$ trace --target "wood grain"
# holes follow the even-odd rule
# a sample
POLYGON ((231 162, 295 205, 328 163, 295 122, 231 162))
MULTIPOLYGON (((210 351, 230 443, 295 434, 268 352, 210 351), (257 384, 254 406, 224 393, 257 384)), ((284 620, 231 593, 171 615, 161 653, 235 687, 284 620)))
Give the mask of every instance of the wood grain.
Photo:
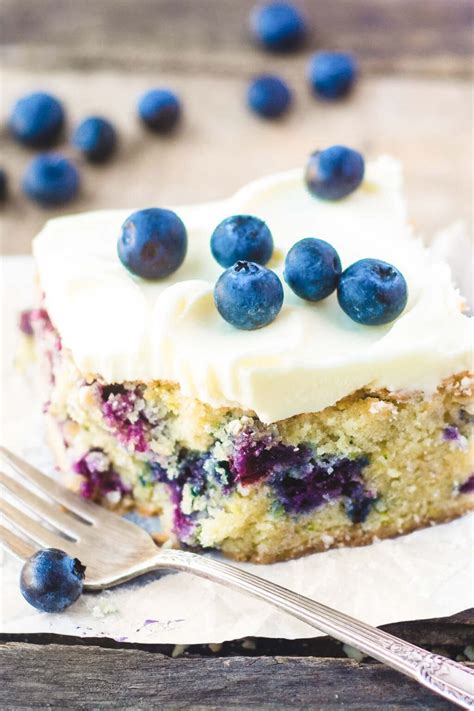
MULTIPOLYGON (((1 37, 4 61, 36 67, 76 67, 119 66, 124 70, 152 69, 181 70, 223 74, 248 72, 283 61, 270 58, 253 47, 247 27, 249 11, 258 0, 88 0, 37 0, 32 1, 3 0, 1 37)), ((325 47, 355 50, 367 71, 403 71, 450 76, 469 73, 471 68, 473 3, 469 0, 299 0, 312 29, 306 48, 325 47)))
MULTIPOLYGON (((42 708, 47 704, 54 708, 83 709, 102 708, 231 709, 365 709, 384 709, 400 711, 411 708, 450 709, 450 705, 408 679, 371 660, 357 662, 347 659, 339 643, 327 637, 301 640, 254 639, 227 642, 212 649, 205 645, 187 647, 180 658, 171 658, 173 647, 169 645, 130 645, 103 638, 85 639, 52 635, 2 635, 0 639, 0 665, 3 683, 0 687, 0 708, 42 708)), ((397 623, 383 626, 386 631, 435 652, 455 658, 474 640, 474 611, 469 610, 447 618, 397 623)))
POLYGON ((452 709, 452 705, 419 686, 414 682, 379 663, 302 657, 233 657, 225 659, 171 659, 162 655, 133 649, 119 651, 94 647, 75 647, 59 645, 40 647, 17 643, 0 646, 0 660, 3 681, 0 690, 0 708, 57 708, 68 709, 151 708, 182 709, 296 709, 329 711, 333 709, 381 709, 389 711, 419 707, 439 711, 452 709))

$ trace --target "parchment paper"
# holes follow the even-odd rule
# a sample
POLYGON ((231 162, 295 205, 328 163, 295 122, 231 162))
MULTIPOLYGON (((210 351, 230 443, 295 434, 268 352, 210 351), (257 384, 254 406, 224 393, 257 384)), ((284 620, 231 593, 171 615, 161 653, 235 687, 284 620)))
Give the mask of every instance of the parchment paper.
MULTIPOLYGON (((43 632, 89 637, 109 637, 120 641, 175 644, 214 643, 249 636, 292 638, 318 636, 316 630, 258 601, 203 580, 182 573, 152 576, 104 593, 84 595, 73 607, 61 614, 40 613, 29 606, 19 593, 18 580, 20 564, 6 552, 0 560, 2 581, 0 633, 28 633, 43 632)), ((335 550, 312 555, 293 561, 266 566, 239 564, 244 568, 376 625, 397 621, 450 615, 473 605, 474 560, 472 554, 474 517, 468 516, 451 523, 438 526, 396 539, 376 543, 367 547, 335 550)), ((2 311, 1 384, 1 436, 3 443, 45 471, 52 471, 52 462, 43 440, 41 405, 37 400, 30 373, 14 367, 18 338, 16 327, 18 311, 33 304, 33 263, 30 257, 8 257, 1 260, 2 311)), ((444 236, 443 256, 448 252, 444 236)))

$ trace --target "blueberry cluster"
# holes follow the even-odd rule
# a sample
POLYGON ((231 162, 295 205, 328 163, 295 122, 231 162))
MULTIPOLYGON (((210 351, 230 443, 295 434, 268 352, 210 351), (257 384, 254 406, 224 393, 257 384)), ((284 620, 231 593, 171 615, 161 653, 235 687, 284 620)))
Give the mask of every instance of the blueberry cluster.
MULTIPOLYGON (((9 132, 14 139, 23 146, 44 151, 58 145, 65 133, 66 113, 61 100, 45 92, 34 92, 20 98, 13 106, 8 123, 9 132)), ((24 193, 32 200, 44 207, 64 205, 74 199, 79 193, 81 180, 76 161, 61 153, 51 152, 40 152, 27 166, 21 184, 24 193)), ((106 163, 117 152, 118 136, 115 126, 107 119, 97 114, 87 117, 76 126, 71 137, 72 146, 85 161, 92 164, 106 163)), ((156 133, 170 133, 177 127, 181 113, 180 99, 169 89, 152 89, 140 98, 137 108, 138 117, 144 126, 156 133)), ((5 170, 0 168, 0 201, 7 199, 8 181, 5 170)))
MULTIPOLYGON (((362 259, 343 271, 340 258, 334 247, 322 239, 306 238, 295 243, 286 256, 283 278, 295 294, 304 300, 316 302, 326 298, 337 289, 337 298, 342 309, 352 320, 365 325, 379 325, 391 322, 403 311, 407 302, 407 286, 404 277, 394 266, 377 259, 362 259)), ((226 321, 238 329, 252 330, 267 325, 276 318, 283 304, 283 288, 277 275, 264 266, 272 256, 273 242, 269 228, 258 218, 246 215, 236 215, 226 219, 217 226, 211 238, 211 251, 217 262, 227 268, 215 285, 214 298, 217 310, 226 321)), ((338 200, 350 195, 362 182, 364 174, 364 160, 358 152, 343 146, 333 146, 325 150, 313 153, 308 162, 305 177, 308 190, 319 199, 338 200)))
MULTIPOLYGON (((66 113, 63 104, 57 97, 40 90, 21 97, 14 106, 9 117, 8 127, 13 138, 25 147, 46 151, 59 144, 65 133, 66 113)), ((22 189, 29 198, 44 207, 64 205, 74 199, 80 191, 81 179, 76 162, 65 154, 42 152, 27 165, 22 181, 22 189)), ((254 39, 263 49, 273 53, 288 53, 299 49, 304 45, 309 35, 308 21, 303 12, 293 3, 272 0, 257 5, 250 14, 249 29, 254 39)), ((328 100, 341 99, 349 94, 357 77, 358 69, 354 58, 350 53, 327 51, 321 51, 312 55, 307 65, 307 77, 311 90, 317 97, 328 100)), ((115 126, 101 114, 87 117, 75 127, 70 141, 82 160, 94 164, 108 162, 117 151, 118 135, 115 126)), ((246 102, 251 111, 266 119, 275 120, 285 115, 293 104, 294 93, 286 81, 273 73, 264 73, 252 79, 247 88, 246 102)), ((143 94, 138 101, 137 114, 144 127, 154 133, 163 136, 174 132, 180 122, 182 111, 181 99, 169 88, 154 88, 143 94)), ((5 171, 0 167, 0 202, 4 202, 8 192, 8 179, 5 171)))
MULTIPOLYGON (((407 301, 407 284, 401 272, 392 265, 377 259, 363 259, 356 262, 343 271, 338 253, 332 246, 323 240, 314 238, 305 238, 294 244, 288 253, 285 262, 284 279, 293 292, 302 299, 313 302, 322 300, 337 290, 338 302, 344 312, 355 322, 371 326, 386 324, 394 320, 405 308, 407 301)), ((214 290, 215 306, 224 320, 239 329, 252 330, 266 326, 274 320, 282 308, 284 295, 281 281, 273 271, 254 262, 238 261, 220 276, 214 290)))
MULTIPOLYGON (((342 309, 352 320, 365 325, 379 325, 391 322, 403 311, 407 302, 407 287, 404 277, 394 266, 377 259, 363 259, 351 265, 343 272, 340 258, 333 246, 321 239, 308 237, 300 240, 289 250, 285 260, 284 279, 293 292, 305 301, 318 302, 337 290, 337 298, 342 309)), ((239 329, 252 330, 266 326, 276 318, 282 308, 284 297, 283 286, 277 274, 265 266, 270 261, 273 251, 273 237, 266 223, 254 215, 231 215, 219 223, 211 235, 210 246, 213 257, 225 269, 214 287, 214 299, 217 310, 225 321, 239 329)), ((187 235, 185 226, 174 212, 157 207, 133 213, 123 224, 117 247, 119 258, 127 269, 135 275, 147 279, 166 278, 180 267, 186 255, 187 235)), ((333 201, 347 197, 361 184, 364 174, 364 159, 358 152, 344 146, 337 145, 311 154, 306 168, 305 179, 308 190, 318 198, 333 201)))
MULTIPOLYGON (((273 53, 286 53, 302 48, 309 34, 308 23, 304 15, 293 3, 276 0, 261 4, 254 8, 250 16, 250 30, 257 43, 264 49, 273 53)), ((329 101, 341 99, 347 96, 353 87, 358 75, 357 63, 352 54, 346 52, 320 51, 311 56, 307 65, 307 80, 313 94, 318 98, 329 101)), ((287 113, 292 104, 293 94, 288 84, 279 76, 264 74, 253 79, 247 88, 247 102, 250 109, 263 118, 270 119, 278 118, 287 113)))

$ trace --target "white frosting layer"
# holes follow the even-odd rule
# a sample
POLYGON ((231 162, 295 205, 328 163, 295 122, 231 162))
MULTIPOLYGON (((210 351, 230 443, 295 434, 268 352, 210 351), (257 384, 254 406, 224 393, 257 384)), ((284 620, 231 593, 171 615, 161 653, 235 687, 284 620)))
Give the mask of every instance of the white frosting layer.
POLYGON ((131 211, 103 211, 50 220, 33 243, 48 312, 81 372, 99 374, 108 382, 164 380, 178 383, 185 394, 216 406, 231 405, 253 410, 267 424, 300 413, 320 410, 362 387, 433 392, 443 378, 470 368, 473 321, 460 313, 460 297, 452 285, 449 266, 436 260, 413 235, 406 221, 399 164, 384 156, 367 166, 365 183, 349 197, 336 203, 317 200, 306 191, 300 169, 253 182, 225 201, 175 209, 188 229, 189 249, 184 265, 168 279, 151 283, 131 276, 117 258, 116 245, 123 222, 131 211), (285 255, 292 244, 305 236, 320 237, 336 246, 344 268, 357 259, 374 256, 392 263, 403 272, 409 287, 409 302, 403 314, 393 323, 375 328, 353 323, 339 308, 335 294, 317 305, 302 301, 285 286, 285 303, 277 319, 266 328, 249 332, 236 330, 221 319, 213 303, 213 285, 222 270, 212 257, 209 246, 210 234, 222 218, 237 213, 255 214, 266 221, 274 235, 275 253, 270 266, 282 276, 285 255))

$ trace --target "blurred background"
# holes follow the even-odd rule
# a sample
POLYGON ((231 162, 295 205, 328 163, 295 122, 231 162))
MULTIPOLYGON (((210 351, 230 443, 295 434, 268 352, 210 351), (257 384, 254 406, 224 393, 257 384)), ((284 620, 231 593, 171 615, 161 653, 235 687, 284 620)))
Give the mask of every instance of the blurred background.
POLYGON ((249 15, 257 0, 3 0, 0 7, 2 56, 1 163, 8 177, 8 196, 0 208, 1 250, 8 254, 29 252, 31 240, 47 218, 59 214, 99 208, 169 206, 224 197, 248 181, 276 171, 303 166, 310 151, 339 142, 361 150, 367 159, 388 152, 404 163, 410 215, 417 229, 426 235, 458 219, 472 220, 472 105, 473 0, 294 0, 307 18, 308 36, 304 46, 293 54, 266 53, 250 36, 249 15), (81 174, 81 192, 75 200, 60 208, 44 209, 31 202, 21 191, 21 177, 35 152, 14 142, 6 127, 13 103, 21 96, 36 89, 52 93, 64 103, 68 125, 57 150, 76 161, 81 174), (327 102, 316 99, 307 85, 306 66, 313 51, 332 48, 354 53, 360 65, 360 77, 351 95, 342 101, 327 102), (71 145, 70 136, 77 123, 90 114, 104 115, 113 123, 119 135, 119 148, 113 160, 102 166, 89 165, 71 145), (262 73, 278 74, 290 84, 295 102, 283 119, 267 121, 249 111, 245 101, 246 86, 253 76, 262 73), (137 100, 146 90, 156 86, 170 87, 181 97, 183 114, 178 130, 162 137, 147 131, 137 118, 137 100))

